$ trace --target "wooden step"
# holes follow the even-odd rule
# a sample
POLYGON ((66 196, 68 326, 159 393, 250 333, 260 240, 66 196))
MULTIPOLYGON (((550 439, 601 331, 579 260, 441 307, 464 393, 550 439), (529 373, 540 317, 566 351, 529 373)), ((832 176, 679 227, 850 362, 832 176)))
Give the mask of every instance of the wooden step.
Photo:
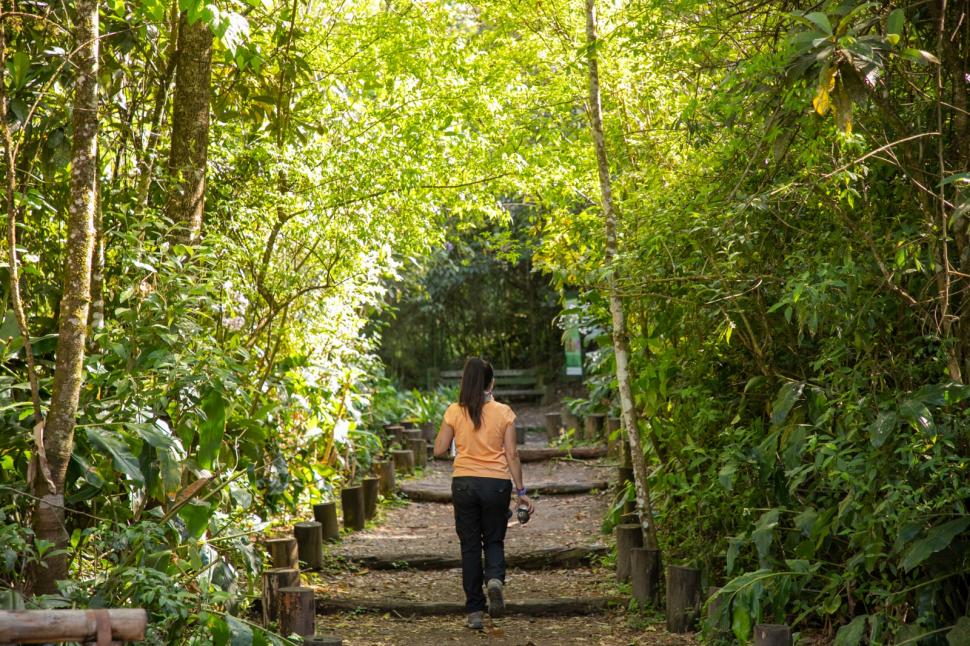
MULTIPOLYGON (((558 482, 540 483, 529 486, 529 495, 576 495, 606 490, 609 484, 604 480, 581 483, 564 483, 558 482)), ((408 498, 413 501, 424 502, 452 503, 452 495, 450 487, 423 484, 420 482, 406 483, 401 486, 400 491, 408 498)))
MULTIPOLYGON (((319 595, 316 599, 316 610, 318 614, 351 611, 362 611, 386 613, 392 613, 402 616, 425 616, 458 615, 465 613, 465 604, 459 601, 415 601, 396 598, 380 598, 376 599, 360 598, 330 598, 319 595)), ((519 614, 533 616, 567 616, 596 614, 625 603, 623 599, 616 597, 592 597, 588 598, 567 598, 506 600, 505 614, 519 614)))

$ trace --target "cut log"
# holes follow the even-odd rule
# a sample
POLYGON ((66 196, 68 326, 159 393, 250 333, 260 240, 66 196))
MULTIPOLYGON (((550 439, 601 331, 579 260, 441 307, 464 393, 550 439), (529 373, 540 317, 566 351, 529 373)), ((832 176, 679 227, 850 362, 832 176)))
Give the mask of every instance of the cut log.
POLYGON ((393 450, 391 453, 393 458, 395 469, 398 473, 408 474, 413 472, 415 463, 414 454, 410 449, 401 450, 393 450))
POLYGON ((621 466, 617 468, 618 476, 617 484, 618 488, 622 489, 626 487, 628 483, 634 482, 634 473, 632 467, 627 467, 621 466))
POLYGON ((639 516, 635 511, 630 513, 623 513, 620 518, 618 524, 641 524, 639 516))
POLYGON ((581 425, 579 417, 565 409, 561 414, 563 424, 564 428, 568 430, 571 429, 575 431, 580 429, 581 425))
POLYGON ((621 466, 633 469, 632 468, 633 461, 632 460, 632 453, 631 448, 629 443, 628 443, 625 438, 622 442, 622 455, 621 466))
POLYGON ((401 421, 400 424, 404 429, 409 430, 419 429, 419 424, 412 420, 401 421))
POLYGON ((380 491, 381 495, 388 497, 392 496, 396 488, 394 464, 391 460, 382 460, 375 463, 377 475, 380 479, 380 491))
POLYGON ((424 468, 427 464, 427 443, 423 438, 409 438, 408 447, 414 455, 414 462, 416 467, 424 468))
POLYGON ((285 635, 296 634, 302 636, 312 636, 315 632, 315 601, 313 588, 307 587, 286 587, 279 590, 279 622, 280 634, 285 635))
POLYGON ((262 592, 262 601, 263 625, 266 626, 278 619, 278 613, 279 591, 283 588, 300 586, 300 571, 295 568, 273 568, 263 572, 262 581, 263 585, 262 592))
POLYGON ((778 624, 756 624, 754 632, 754 642, 755 646, 792 646, 792 638, 791 629, 788 625, 778 624))
POLYGON ((615 528, 617 557, 616 558, 616 578, 618 582, 625 582, 630 580, 631 566, 631 552, 633 548, 643 547, 643 528, 638 524, 628 524, 626 525, 619 525, 615 528))
POLYGON ((547 413, 545 416, 545 427, 547 439, 550 443, 558 439, 562 428, 562 418, 560 413, 547 413))
POLYGON ((395 424, 387 427, 387 430, 389 435, 389 439, 392 443, 396 443, 399 447, 401 444, 403 439, 404 427, 399 424, 395 424))
POLYGON ((602 414, 589 414, 584 421, 584 437, 587 441, 600 439, 603 434, 603 430, 606 416, 602 414))
POLYGON ((666 603, 666 615, 667 629, 672 632, 679 633, 691 632, 694 628, 695 624, 699 617, 702 603, 701 596, 701 573, 699 569, 677 566, 669 566, 667 570, 666 603))
MULTIPOLYGON (((97 640, 98 616, 95 610, 49 609, 40 610, 0 610, 0 643, 16 643, 81 642, 97 640)), ((118 641, 144 641, 147 622, 147 612, 143 609, 105 609, 105 619, 110 625, 111 639, 118 641)))
POLYGON ((341 493, 341 498, 344 526, 345 530, 363 530, 365 526, 365 510, 363 490, 361 485, 342 488, 341 493))
POLYGON ((524 463, 529 462, 536 462, 561 458, 582 459, 592 459, 605 457, 607 452, 606 446, 600 447, 576 447, 571 449, 551 448, 522 448, 518 450, 520 461, 524 463))
POLYGON ((333 501, 313 505, 313 512, 315 521, 321 523, 322 533, 322 537, 324 541, 332 542, 340 540, 340 534, 335 501, 333 501))
POLYGON ((298 543, 298 550, 299 560, 309 569, 317 570, 321 568, 323 563, 322 538, 322 524, 315 521, 298 522, 294 526, 294 535, 298 543))
POLYGON ((426 422, 421 425, 422 437, 424 439, 431 444, 433 444, 437 434, 434 423, 430 422, 426 422))
MULTIPOLYGON (((327 613, 353 611, 365 611, 385 613, 392 613, 403 616, 432 616, 462 614, 466 611, 464 602, 448 601, 414 601, 397 598, 360 599, 346 598, 331 598, 319 597, 316 602, 317 612, 323 614, 327 613)), ((505 602, 505 614, 520 614, 530 616, 570 616, 595 614, 622 603, 622 599, 601 597, 584 598, 526 599, 505 602)))
POLYGON ((621 428, 621 419, 611 416, 607 418, 607 430, 609 433, 613 433, 621 428))
MULTIPOLYGON (((603 556, 609 551, 607 547, 599 545, 589 545, 565 548, 551 548, 529 552, 506 554, 507 566, 528 570, 538 570, 556 568, 570 568, 589 564, 593 559, 603 556)), ((348 561, 375 570, 392 570, 408 568, 422 570, 441 570, 461 567, 460 555, 422 554, 384 554, 379 556, 346 556, 348 561)))
POLYGON ((637 547, 630 550, 630 570, 632 589, 632 594, 639 604, 644 605, 648 604, 656 606, 659 598, 659 585, 661 570, 660 551, 647 548, 637 547))
POLYGON ((342 646, 343 643, 340 637, 333 635, 316 635, 312 636, 304 637, 303 642, 303 646, 342 646))
POLYGON ((270 538, 265 541, 265 545, 270 557, 270 561, 273 568, 298 568, 298 550, 296 538, 290 537, 282 537, 280 538, 270 538))
MULTIPOLYGON (((608 485, 604 480, 584 483, 540 483, 529 487, 530 495, 540 494, 545 495, 576 495, 606 489, 608 485)), ((402 485, 400 492, 413 501, 426 502, 452 503, 452 492, 443 486, 434 486, 415 482, 402 485)))
POLYGON ((364 504, 364 515, 367 520, 374 518, 376 515, 380 481, 378 477, 364 477, 361 482, 363 492, 364 504))
POLYGON ((404 431, 402 436, 404 440, 403 446, 406 448, 409 446, 408 442, 412 440, 419 440, 423 439, 423 434, 421 430, 417 428, 406 428, 404 431))

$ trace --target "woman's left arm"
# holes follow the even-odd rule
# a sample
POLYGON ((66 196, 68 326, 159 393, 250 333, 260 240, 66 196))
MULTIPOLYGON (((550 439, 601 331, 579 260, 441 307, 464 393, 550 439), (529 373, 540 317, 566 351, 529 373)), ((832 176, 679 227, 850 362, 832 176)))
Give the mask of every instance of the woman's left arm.
POLYGON ((450 450, 451 444, 454 438, 454 430, 447 422, 443 422, 436 437, 434 445, 434 457, 442 457, 448 454, 450 450))

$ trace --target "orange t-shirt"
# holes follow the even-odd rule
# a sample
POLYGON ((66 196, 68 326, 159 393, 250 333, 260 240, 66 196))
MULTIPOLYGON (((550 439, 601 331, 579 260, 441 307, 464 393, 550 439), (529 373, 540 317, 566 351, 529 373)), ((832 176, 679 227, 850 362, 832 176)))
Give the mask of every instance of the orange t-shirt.
POLYGON ((509 479, 510 475, 504 449, 504 434, 507 427, 514 422, 516 416, 509 406, 495 401, 485 402, 482 411, 482 423, 476 431, 473 421, 462 406, 456 403, 450 405, 444 414, 444 422, 453 428, 457 453, 453 465, 453 476, 468 476, 509 479))

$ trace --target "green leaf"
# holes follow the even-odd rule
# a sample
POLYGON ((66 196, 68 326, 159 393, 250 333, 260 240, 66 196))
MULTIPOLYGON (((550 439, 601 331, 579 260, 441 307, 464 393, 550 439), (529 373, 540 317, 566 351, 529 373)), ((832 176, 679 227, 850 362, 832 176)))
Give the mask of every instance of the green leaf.
POLYGON ((876 419, 869 427, 870 443, 876 448, 883 446, 892 433, 898 427, 898 420, 896 414, 892 412, 885 411, 878 414, 876 419))
POLYGON ((958 620, 951 630, 947 634, 947 641, 950 646, 967 646, 970 642, 970 616, 964 616, 958 620))
POLYGON ((831 24, 825 13, 821 12, 813 12, 806 15, 805 18, 810 21, 819 28, 819 30, 828 35, 832 35, 833 31, 831 24))
POLYGON ((893 47, 899 43, 904 25, 905 19, 905 13, 902 8, 898 8, 890 13, 887 22, 887 32, 886 39, 893 47))
POLYGON ((965 516, 934 527, 928 532, 926 537, 912 544, 901 562, 902 568, 908 572, 920 564, 933 554, 947 548, 954 538, 970 527, 970 516, 965 516))
POLYGON ((836 635, 834 646, 858 646, 862 640, 866 626, 868 615, 861 615, 856 617, 848 624, 841 627, 836 635))
POLYGON ((252 646, 253 640, 253 634, 250 626, 232 615, 226 614, 225 618, 230 632, 230 642, 231 646, 252 646))
POLYGON ((735 601, 732 620, 732 631, 739 642, 743 644, 747 643, 751 632, 752 624, 750 611, 745 604, 736 602, 735 601))
POLYGON ((756 523, 756 528, 752 533, 752 539, 755 544, 760 560, 764 561, 767 559, 773 536, 773 530, 778 525, 779 511, 774 508, 764 513, 756 523))
POLYGON ((736 559, 744 542, 743 538, 737 537, 732 537, 728 539, 728 549, 726 555, 726 574, 730 575, 732 573, 736 559))
POLYGON ((935 64, 940 64, 939 59, 934 55, 924 50, 920 50, 912 48, 906 48, 901 51, 900 55, 907 59, 922 65, 935 64))
POLYGON ((733 489, 733 485, 738 465, 732 462, 721 467, 718 474, 718 480, 722 487, 729 492, 733 489))
POLYGON ((108 452, 111 456, 115 469, 123 473, 140 485, 144 485, 145 479, 136 459, 123 439, 111 431, 95 427, 87 427, 86 433, 89 440, 92 444, 108 452))
POLYGON ((814 509, 808 508, 803 511, 795 517, 794 522, 795 526, 806 536, 810 536, 814 527, 815 521, 817 517, 817 513, 814 509))
POLYGON ((776 426, 784 423, 794 405, 801 396, 805 384, 802 382, 788 382, 781 387, 772 406, 771 425, 776 426))
POLYGON ((932 415, 926 405, 916 399, 907 399, 899 407, 899 414, 916 429, 930 436, 935 435, 935 426, 932 415))
POLYGON ((220 390, 211 390, 202 402, 202 410, 206 418, 200 422, 198 429, 199 435, 199 448, 197 456, 197 461, 200 467, 207 469, 211 467, 219 453, 225 430, 225 420, 226 416, 225 403, 220 390))
POLYGON ((196 539, 200 538, 207 528, 210 515, 210 508, 208 504, 202 502, 190 501, 181 508, 178 513, 179 517, 185 522, 187 536, 196 539))

